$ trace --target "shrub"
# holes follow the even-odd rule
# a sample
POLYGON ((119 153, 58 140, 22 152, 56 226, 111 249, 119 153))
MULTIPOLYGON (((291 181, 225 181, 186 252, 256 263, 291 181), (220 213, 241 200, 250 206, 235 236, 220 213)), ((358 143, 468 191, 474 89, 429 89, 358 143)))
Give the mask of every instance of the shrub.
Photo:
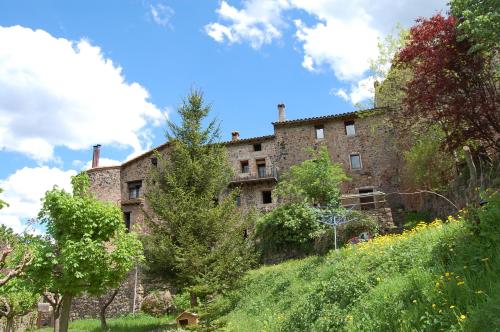
POLYGON ((353 218, 354 220, 348 223, 343 225, 340 229, 340 234, 339 238, 341 243, 346 243, 350 239, 364 232, 368 232, 369 235, 373 237, 378 234, 379 229, 379 225, 377 221, 372 217, 357 211, 351 211, 349 218, 353 218))
POLYGON ((173 304, 172 297, 169 291, 165 290, 166 291, 154 291, 147 295, 144 299, 141 305, 141 310, 145 313, 155 317, 159 317, 171 313, 173 310, 173 304))
POLYGON ((255 234, 264 253, 274 253, 289 250, 293 250, 308 251, 311 247, 314 239, 318 237, 324 232, 324 227, 317 221, 317 212, 305 203, 292 203, 290 204, 284 204, 278 207, 258 220, 256 227, 255 234))
POLYGON ((173 304, 175 308, 175 310, 180 311, 186 310, 186 309, 190 308, 191 305, 190 300, 190 295, 187 291, 182 293, 176 294, 173 297, 173 304))

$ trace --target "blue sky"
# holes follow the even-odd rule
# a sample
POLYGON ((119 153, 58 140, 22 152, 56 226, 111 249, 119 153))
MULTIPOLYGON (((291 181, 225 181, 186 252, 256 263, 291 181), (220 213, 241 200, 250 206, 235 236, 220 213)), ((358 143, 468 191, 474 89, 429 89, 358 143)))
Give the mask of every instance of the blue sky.
POLYGON ((91 158, 91 145, 102 143, 102 164, 107 165, 121 162, 164 142, 165 118, 177 121, 175 108, 192 87, 203 89, 207 102, 212 105, 212 115, 220 120, 224 140, 229 139, 231 131, 239 131, 242 138, 272 134, 271 122, 277 119, 276 104, 285 102, 288 119, 352 111, 356 102, 369 103, 373 85, 368 68, 368 60, 377 56, 377 38, 384 38, 398 22, 409 27, 415 18, 446 10, 444 0, 378 0, 249 0, 245 1, 171 0, 102 0, 98 1, 0 0, 0 188, 6 189, 1 197, 11 205, 0 212, 0 221, 20 231, 27 219, 35 216, 42 194, 55 184, 68 189, 69 177, 87 166, 91 158))

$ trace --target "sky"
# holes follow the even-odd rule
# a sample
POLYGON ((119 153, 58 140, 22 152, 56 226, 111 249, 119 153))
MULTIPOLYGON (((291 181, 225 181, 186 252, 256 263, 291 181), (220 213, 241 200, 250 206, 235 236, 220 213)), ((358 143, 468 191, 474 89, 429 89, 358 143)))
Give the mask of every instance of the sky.
POLYGON ((39 211, 44 193, 55 185, 70 190, 70 177, 90 166, 93 145, 101 143, 101 166, 119 164, 165 142, 166 120, 179 121, 175 110, 191 89, 201 89, 211 109, 210 117, 220 120, 223 140, 229 140, 231 131, 239 131, 242 138, 272 134, 272 122, 277 120, 277 103, 286 103, 286 118, 291 119, 353 111, 358 103, 369 105, 373 94, 373 79, 369 70, 369 61, 377 57, 377 42, 391 32, 398 23, 409 28, 416 18, 446 11, 446 1, 440 0, 213 0, 0 0, 0 188, 5 189, 0 198, 10 205, 0 211, 0 222, 20 233, 39 211))

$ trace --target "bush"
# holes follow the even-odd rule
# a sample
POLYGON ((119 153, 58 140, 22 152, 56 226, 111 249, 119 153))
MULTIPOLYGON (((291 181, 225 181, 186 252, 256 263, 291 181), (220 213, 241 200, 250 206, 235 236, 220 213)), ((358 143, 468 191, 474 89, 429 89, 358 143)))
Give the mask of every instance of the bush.
POLYGON ((379 230, 379 223, 372 217, 357 211, 351 211, 349 218, 355 219, 348 223, 343 225, 340 229, 340 235, 339 237, 340 243, 346 243, 350 239, 354 237, 359 236, 361 233, 366 232, 372 237, 378 234, 379 230))
POLYGON ((264 254, 280 252, 290 250, 297 250, 306 252, 311 249, 314 239, 318 237, 324 232, 324 227, 317 221, 317 211, 304 203, 291 203, 281 205, 258 220, 255 231, 255 235, 264 254))
POLYGON ((165 290, 166 291, 154 291, 147 295, 144 299, 141 305, 141 310, 145 313, 155 317, 159 317, 171 313, 173 310, 173 300, 171 295, 169 291, 165 290))
POLYGON ((186 309, 190 308, 191 304, 190 299, 190 295, 187 291, 182 293, 176 294, 173 297, 173 304, 175 308, 175 310, 180 311, 186 310, 186 309))

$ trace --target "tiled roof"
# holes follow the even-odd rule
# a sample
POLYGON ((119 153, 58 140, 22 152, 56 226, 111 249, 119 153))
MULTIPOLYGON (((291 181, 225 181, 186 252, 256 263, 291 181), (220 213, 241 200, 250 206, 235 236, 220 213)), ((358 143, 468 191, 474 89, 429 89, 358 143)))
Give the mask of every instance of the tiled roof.
POLYGON ((221 143, 224 144, 230 144, 228 145, 243 143, 247 143, 257 141, 261 141, 270 139, 274 139, 276 137, 273 135, 267 135, 263 136, 253 137, 243 139, 239 139, 234 141, 226 141, 221 143))
POLYGON ((311 122, 316 122, 316 121, 332 119, 352 117, 357 117, 360 115, 371 112, 371 111, 382 110, 381 108, 371 108, 373 109, 368 109, 364 110, 349 112, 320 116, 297 119, 282 121, 273 122, 272 124, 276 126, 277 125, 282 125, 302 123, 311 122))

